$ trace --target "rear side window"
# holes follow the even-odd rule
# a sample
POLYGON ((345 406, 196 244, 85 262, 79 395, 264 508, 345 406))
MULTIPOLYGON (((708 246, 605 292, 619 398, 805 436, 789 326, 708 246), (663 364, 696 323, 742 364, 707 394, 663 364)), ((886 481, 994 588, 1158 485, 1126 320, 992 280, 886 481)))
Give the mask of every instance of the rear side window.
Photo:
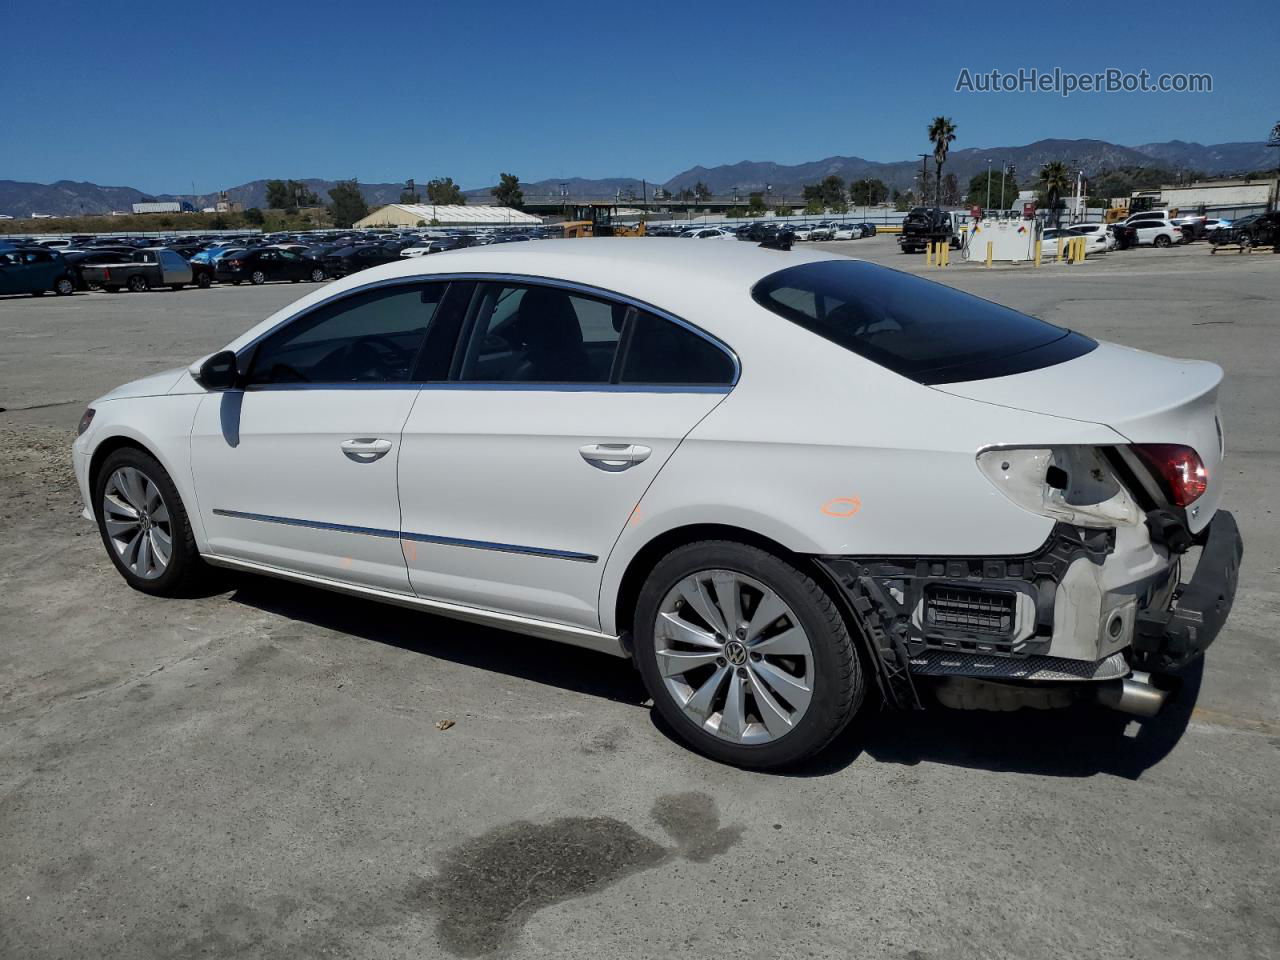
POLYGON ((724 386, 733 384, 735 372, 733 360, 725 351, 701 336, 673 322, 643 311, 634 311, 621 369, 620 382, 626 384, 724 386))
POLYGON ((775 273, 758 282, 751 292, 757 303, 776 314, 840 346, 920 383, 935 384, 992 378, 1038 369, 1081 356, 1098 345, 1090 338, 932 281, 861 261, 845 260, 804 264, 775 273))

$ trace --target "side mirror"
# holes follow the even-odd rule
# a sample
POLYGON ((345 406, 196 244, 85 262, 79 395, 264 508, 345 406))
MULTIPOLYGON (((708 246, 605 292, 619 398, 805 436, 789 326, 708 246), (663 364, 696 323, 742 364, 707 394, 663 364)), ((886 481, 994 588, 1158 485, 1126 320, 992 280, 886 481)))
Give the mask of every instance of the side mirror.
POLYGON ((226 350, 213 355, 201 365, 197 380, 205 387, 212 390, 230 389, 236 387, 240 380, 236 353, 226 350))

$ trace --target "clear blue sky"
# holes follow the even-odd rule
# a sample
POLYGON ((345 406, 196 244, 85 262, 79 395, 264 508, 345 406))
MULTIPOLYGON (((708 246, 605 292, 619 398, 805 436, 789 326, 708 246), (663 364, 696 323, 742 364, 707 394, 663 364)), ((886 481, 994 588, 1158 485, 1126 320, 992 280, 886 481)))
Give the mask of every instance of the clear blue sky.
POLYGON ((954 148, 1021 144, 1046 137, 1097 138, 1128 144, 1177 139, 1211 142, 1263 139, 1280 116, 1280 18, 1269 4, 1215 1, 1125 5, 819 2, 563 2, 330 0, 184 3, 0 0, 4 36, 0 58, 0 178, 48 182, 65 178, 165 192, 205 192, 263 177, 358 177, 367 183, 449 175, 468 188, 491 184, 504 169, 526 181, 573 176, 636 176, 661 181, 691 166, 754 160, 800 162, 837 154, 896 161, 928 149, 924 129, 932 115, 949 114, 959 128, 954 148), (1208 72, 1215 80, 1212 94, 978 94, 954 92, 958 71, 1014 70, 1024 66, 1085 72, 1106 69, 1208 72), (1069 23, 1074 13, 1087 25, 1077 38, 1069 23))

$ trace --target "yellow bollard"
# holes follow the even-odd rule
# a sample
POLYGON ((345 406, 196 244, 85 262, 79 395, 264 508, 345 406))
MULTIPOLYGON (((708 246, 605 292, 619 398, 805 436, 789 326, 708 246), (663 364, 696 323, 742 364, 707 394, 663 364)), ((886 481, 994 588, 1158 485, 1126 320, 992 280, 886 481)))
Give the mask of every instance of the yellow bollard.
POLYGON ((1042 240, 1036 239, 1034 247, 1034 265, 1037 267, 1041 265, 1042 259, 1042 240))
POLYGON ((927 246, 926 251, 926 266, 932 266, 933 264, 934 245, 931 241, 927 246))
POLYGON ((988 240, 986 250, 986 259, 985 264, 987 268, 991 268, 993 257, 993 242, 989 241, 988 240))
POLYGON ((1087 246, 1088 238, 1083 236, 1079 238, 1079 258, 1082 263, 1087 257, 1087 246))
POLYGON ((1057 262, 1063 262, 1065 251, 1067 244, 1060 236, 1056 242, 1056 258, 1057 262))
POLYGON ((950 261, 950 242, 944 242, 942 246, 944 264, 942 265, 949 267, 950 261))

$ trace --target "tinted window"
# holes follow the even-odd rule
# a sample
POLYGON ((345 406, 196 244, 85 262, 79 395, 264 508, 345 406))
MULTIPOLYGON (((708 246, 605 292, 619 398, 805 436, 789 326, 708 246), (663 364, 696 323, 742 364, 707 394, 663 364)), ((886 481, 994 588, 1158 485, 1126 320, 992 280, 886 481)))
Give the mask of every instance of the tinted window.
POLYGON ((472 333, 459 378, 468 381, 588 383, 608 383, 627 307, 551 287, 495 283, 482 285, 472 333))
POLYGON ((418 353, 447 285, 430 284, 377 290, 356 294, 315 310, 266 338, 254 354, 249 383, 295 383, 406 382, 411 379, 418 353))
POLYGON ((730 356, 722 349, 705 338, 675 323, 643 311, 633 311, 620 379, 621 383, 638 384, 728 385, 734 381, 735 365, 730 356))
POLYGON ((751 291, 758 304, 810 331, 902 375, 927 384, 983 379, 1036 369, 1082 355, 1097 346, 1091 339, 991 302, 915 276, 860 261, 845 260, 812 263, 790 268, 764 278, 751 291))

